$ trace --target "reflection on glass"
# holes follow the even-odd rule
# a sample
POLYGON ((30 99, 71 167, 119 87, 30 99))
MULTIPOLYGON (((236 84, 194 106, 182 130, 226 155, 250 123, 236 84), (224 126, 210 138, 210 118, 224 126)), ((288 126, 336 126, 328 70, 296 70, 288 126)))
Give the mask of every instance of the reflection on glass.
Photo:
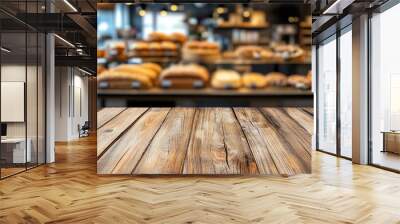
POLYGON ((400 171, 400 105, 399 101, 400 91, 400 64, 398 58, 398 53, 400 49, 398 42, 400 34, 397 29, 393 29, 400 20, 400 5, 397 5, 392 8, 380 14, 375 15, 372 19, 372 78, 371 83, 372 87, 371 112, 371 118, 372 124, 371 128, 372 138, 372 163, 400 171))
POLYGON ((319 46, 318 51, 318 113, 318 148, 321 150, 332 153, 336 153, 336 38, 331 38, 334 39, 324 44, 319 46))
POLYGON ((4 177, 26 170, 26 162, 31 162, 31 141, 26 140, 25 98, 26 84, 26 33, 1 33, 1 46, 9 51, 2 51, 1 64, 1 121, 3 125, 2 139, 1 140, 2 177, 4 177))
POLYGON ((341 150, 341 155, 350 158, 352 157, 352 34, 351 30, 341 35, 340 40, 340 70, 341 68, 340 77, 340 117, 341 125, 340 123, 341 130, 340 134, 341 144, 340 148, 341 150))

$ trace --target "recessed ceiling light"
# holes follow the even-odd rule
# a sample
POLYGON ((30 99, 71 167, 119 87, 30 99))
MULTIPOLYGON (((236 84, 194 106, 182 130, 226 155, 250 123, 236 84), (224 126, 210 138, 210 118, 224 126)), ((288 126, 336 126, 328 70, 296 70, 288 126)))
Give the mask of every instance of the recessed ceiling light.
POLYGON ((58 38, 58 39, 62 41, 66 44, 73 48, 76 48, 75 45, 74 45, 70 42, 60 36, 56 34, 53 35, 58 38))
POLYGON ((78 71, 79 70, 84 73, 90 76, 94 75, 93 74, 85 70, 78 67, 78 71))
POLYGON ((1 46, 0 50, 6 52, 6 53, 10 53, 12 51, 6 48, 2 47, 1 46))
POLYGON ((79 11, 67 0, 63 0, 65 3, 66 4, 74 11, 77 12, 79 11))

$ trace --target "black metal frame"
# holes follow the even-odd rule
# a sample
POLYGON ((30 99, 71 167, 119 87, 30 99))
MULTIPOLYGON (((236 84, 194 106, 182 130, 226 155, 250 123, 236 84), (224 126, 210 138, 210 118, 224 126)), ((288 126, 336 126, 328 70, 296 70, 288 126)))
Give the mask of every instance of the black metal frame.
MULTIPOLYGON (((25 72, 24 95, 24 109, 25 131, 25 169, 7 176, 2 176, 2 169, 0 166, 0 180, 2 180, 27 171, 28 170, 35 168, 47 163, 47 114, 46 110, 47 106, 47 81, 46 83, 47 75, 47 44, 46 33, 41 32, 37 30, 25 23, 25 31, 20 33, 25 34, 25 72), (45 34, 43 37, 44 51, 40 51, 45 55, 42 55, 42 59, 44 60, 44 66, 42 70, 43 74, 43 78, 42 81, 44 85, 44 97, 43 101, 44 115, 42 121, 44 124, 44 134, 43 139, 44 143, 43 148, 44 155, 42 155, 44 160, 41 164, 39 161, 39 106, 36 107, 36 148, 36 163, 29 163, 29 167, 27 162, 28 158, 27 150, 28 144, 28 127, 27 123, 28 119, 27 104, 27 96, 28 66, 28 33, 32 32, 36 33, 36 56, 37 54, 36 63, 36 92, 37 106, 39 103, 39 41, 39 33, 45 34)), ((36 0, 36 11, 39 11, 39 0, 36 0)), ((28 1, 25 0, 25 11, 27 11, 27 5, 28 1)), ((0 46, 1 44, 1 36, 2 32, 0 32, 0 46)), ((0 83, 1 81, 1 68, 0 70, 0 83)), ((1 143, 0 145, 0 157, 1 155, 1 143)), ((0 64, 2 60, 0 53, 0 64)), ((28 15, 26 13, 25 17, 28 15)), ((47 12, 47 6, 46 9, 47 12)), ((0 88, 1 91, 1 85, 0 88)), ((1 98, 1 92, 0 95, 1 98)))

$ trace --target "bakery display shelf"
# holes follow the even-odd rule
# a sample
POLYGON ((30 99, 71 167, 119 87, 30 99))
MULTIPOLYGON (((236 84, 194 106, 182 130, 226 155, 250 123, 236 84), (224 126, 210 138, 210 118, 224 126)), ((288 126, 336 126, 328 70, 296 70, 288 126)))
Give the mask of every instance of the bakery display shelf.
POLYGON ((279 61, 275 61, 262 59, 256 60, 235 59, 234 59, 220 59, 212 63, 218 65, 266 65, 310 65, 312 61, 308 60, 297 60, 279 61))
POLYGON ((264 31, 270 27, 268 26, 219 26, 215 27, 215 29, 216 31, 221 30, 221 31, 232 30, 260 30, 264 31))
POLYGON ((288 87, 267 87, 269 88, 257 89, 250 89, 246 88, 234 89, 216 89, 212 88, 192 89, 166 89, 162 88, 140 89, 98 89, 98 94, 101 95, 113 94, 114 95, 175 95, 179 96, 194 95, 220 96, 258 96, 281 95, 299 95, 312 96, 312 92, 309 90, 305 90, 288 87))
POLYGON ((130 89, 98 89, 98 108, 109 106, 130 106, 130 107, 150 105, 155 106, 231 106, 267 106, 288 107, 309 106, 313 106, 313 93, 309 90, 304 90, 286 87, 272 87, 263 89, 249 89, 243 88, 235 90, 226 90, 209 88, 199 89, 168 89, 154 88, 146 90, 130 89))

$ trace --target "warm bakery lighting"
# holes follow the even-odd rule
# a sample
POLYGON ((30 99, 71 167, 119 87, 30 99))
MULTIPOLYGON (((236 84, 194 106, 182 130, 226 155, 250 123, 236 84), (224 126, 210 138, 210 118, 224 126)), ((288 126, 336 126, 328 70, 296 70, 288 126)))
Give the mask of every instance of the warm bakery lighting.
POLYGON ((288 19, 289 23, 295 23, 299 22, 299 17, 289 17, 288 19))
POLYGON ((78 11, 68 0, 64 0, 64 3, 68 5, 73 11, 78 12, 78 11))
POLYGON ((225 12, 225 8, 222 6, 218 6, 216 10, 218 14, 223 14, 225 12))
POLYGON ((178 10, 178 6, 179 5, 173 4, 170 6, 170 10, 174 12, 178 10))
POLYGON ((142 17, 146 15, 146 10, 142 9, 140 9, 138 13, 141 17, 142 17))
POLYGON ((249 10, 245 10, 243 13, 243 17, 247 18, 250 17, 251 14, 249 10))
POLYGON ((160 11, 160 15, 163 16, 167 16, 168 14, 167 10, 164 9, 160 11))
POLYGON ((9 53, 12 51, 3 47, 1 47, 0 50, 4 52, 9 53))

